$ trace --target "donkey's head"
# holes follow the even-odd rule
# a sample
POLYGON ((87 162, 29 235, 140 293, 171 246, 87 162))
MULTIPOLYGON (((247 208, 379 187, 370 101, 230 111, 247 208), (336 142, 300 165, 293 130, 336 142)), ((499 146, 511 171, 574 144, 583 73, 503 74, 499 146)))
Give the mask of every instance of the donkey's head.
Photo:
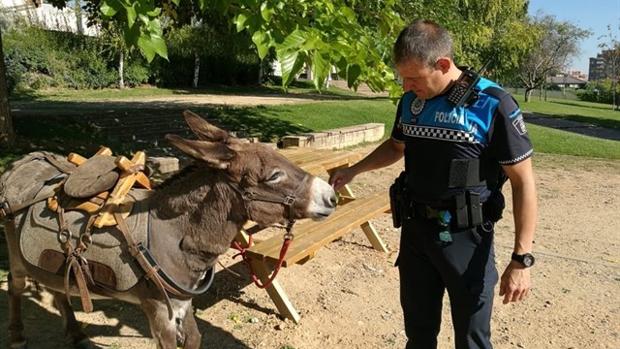
POLYGON ((259 143, 248 143, 242 141, 223 130, 209 123, 192 112, 184 112, 185 119, 191 130, 198 136, 199 140, 187 140, 175 135, 166 135, 167 140, 184 153, 223 173, 227 179, 235 194, 242 199, 243 205, 239 210, 245 210, 247 218, 264 226, 304 218, 321 219, 326 217, 334 211, 337 202, 334 190, 323 180, 309 174, 291 162, 275 150, 259 143))

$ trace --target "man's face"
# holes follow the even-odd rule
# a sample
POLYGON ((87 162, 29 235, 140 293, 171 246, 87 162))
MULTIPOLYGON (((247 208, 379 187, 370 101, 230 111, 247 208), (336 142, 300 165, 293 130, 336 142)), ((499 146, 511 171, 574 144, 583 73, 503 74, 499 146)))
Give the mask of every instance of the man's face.
POLYGON ((408 60, 395 66, 402 79, 402 82, 405 92, 412 91, 420 98, 425 99, 430 99, 441 93, 446 86, 442 83, 444 79, 442 71, 436 67, 427 65, 417 60, 408 60))

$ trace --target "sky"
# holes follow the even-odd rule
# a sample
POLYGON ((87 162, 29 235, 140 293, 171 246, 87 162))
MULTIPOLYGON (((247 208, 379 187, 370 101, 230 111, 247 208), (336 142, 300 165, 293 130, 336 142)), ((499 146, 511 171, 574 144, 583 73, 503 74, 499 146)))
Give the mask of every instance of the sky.
POLYGON ((613 33, 619 41, 620 39, 620 0, 530 0, 529 11, 530 15, 536 15, 539 10, 545 14, 554 15, 557 19, 571 22, 581 28, 589 30, 594 33, 589 38, 585 39, 580 42, 581 51, 579 55, 573 58, 572 63, 569 64, 570 70, 579 70, 588 75, 589 57, 595 57, 601 50, 597 45, 604 41, 598 37, 609 34, 607 26, 611 25, 613 33))

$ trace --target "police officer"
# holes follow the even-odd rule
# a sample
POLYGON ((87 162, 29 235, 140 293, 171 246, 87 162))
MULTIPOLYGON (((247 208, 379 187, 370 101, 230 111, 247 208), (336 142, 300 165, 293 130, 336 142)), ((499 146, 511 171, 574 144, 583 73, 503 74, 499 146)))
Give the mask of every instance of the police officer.
POLYGON ((442 298, 447 289, 454 327, 456 348, 490 348, 490 319, 495 285, 498 280, 493 248, 493 225, 500 217, 504 205, 501 187, 509 179, 512 187, 515 234, 513 254, 501 278, 499 292, 504 304, 520 301, 526 297, 530 288, 530 266, 535 262, 531 253, 537 213, 536 195, 531 160, 532 148, 519 107, 512 97, 493 82, 476 76, 454 64, 451 34, 433 21, 418 20, 407 27, 400 34, 394 46, 395 65, 402 81, 405 92, 399 103, 392 136, 357 164, 332 174, 330 182, 337 189, 349 182, 359 173, 387 166, 405 157, 405 172, 400 178, 400 193, 404 198, 404 204, 396 210, 401 212, 402 229, 399 255, 396 263, 399 269, 401 302, 408 341, 406 348, 436 348, 441 318, 442 298), (467 84, 474 84, 471 99, 456 103, 467 84))

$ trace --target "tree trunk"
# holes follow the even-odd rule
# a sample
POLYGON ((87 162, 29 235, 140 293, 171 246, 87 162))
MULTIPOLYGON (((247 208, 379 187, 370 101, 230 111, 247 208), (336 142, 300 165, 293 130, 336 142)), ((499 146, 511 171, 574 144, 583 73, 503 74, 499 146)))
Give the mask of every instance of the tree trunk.
POLYGON ((264 72, 264 66, 263 68, 264 61, 262 60, 260 60, 259 65, 258 78, 258 82, 257 80, 258 85, 261 85, 263 80, 264 72))
POLYGON ((4 55, 2 45, 2 33, 0 27, 0 147, 6 147, 8 148, 13 145, 15 136, 12 124, 12 119, 10 113, 7 82, 7 73, 4 59, 4 55))
POLYGON ((531 97, 531 95, 534 89, 532 88, 527 88, 526 86, 525 91, 525 97, 524 95, 525 101, 526 103, 530 101, 531 97))
POLYGON ((192 85, 193 88, 198 88, 200 69, 200 57, 199 55, 196 51, 194 54, 194 73, 192 85))
POLYGON ((119 70, 118 68, 119 76, 119 87, 120 89, 124 89, 125 88, 124 75, 124 54, 123 50, 120 51, 119 60, 119 70))

